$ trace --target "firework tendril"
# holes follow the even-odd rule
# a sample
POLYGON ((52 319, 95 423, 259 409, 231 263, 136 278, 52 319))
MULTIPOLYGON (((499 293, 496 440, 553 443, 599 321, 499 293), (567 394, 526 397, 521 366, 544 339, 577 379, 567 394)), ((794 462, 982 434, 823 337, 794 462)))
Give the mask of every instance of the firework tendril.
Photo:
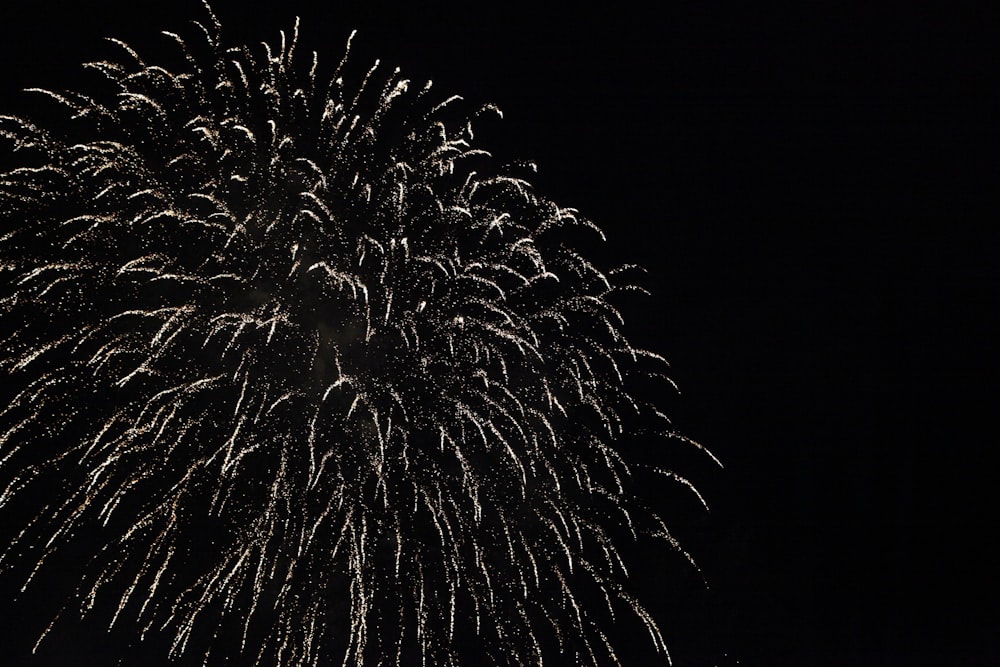
MULTIPOLYGON (((668 660, 667 648, 656 621, 629 590, 619 536, 654 535, 680 550, 661 518, 631 499, 632 469, 615 448, 626 437, 679 438, 657 407, 628 388, 650 374, 666 376, 663 358, 629 345, 611 295, 635 288, 634 268, 603 272, 574 249, 575 234, 602 232, 583 217, 536 194, 524 177, 530 166, 495 167, 489 154, 474 147, 472 123, 481 112, 463 116, 460 97, 435 102, 429 90, 375 67, 351 79, 346 54, 330 77, 319 77, 317 55, 301 58, 297 25, 277 46, 227 47, 211 9, 188 38, 165 32, 180 47, 182 67, 158 67, 118 39, 119 58, 85 64, 99 75, 93 94, 36 90, 72 116, 48 129, 18 116, 0 117, 0 134, 15 165, 0 176, 0 366, 11 389, 0 415, 0 513, 35 506, 0 562, 0 569, 22 569, 25 589, 46 572, 45 565, 81 532, 100 540, 67 609, 84 614, 110 599, 110 625, 129 619, 142 633, 166 633, 173 659, 194 651, 244 656, 250 664, 312 666, 331 664, 610 664, 619 661, 606 626, 624 613, 635 617, 668 660)), ((659 471, 695 491, 683 476, 659 471)))

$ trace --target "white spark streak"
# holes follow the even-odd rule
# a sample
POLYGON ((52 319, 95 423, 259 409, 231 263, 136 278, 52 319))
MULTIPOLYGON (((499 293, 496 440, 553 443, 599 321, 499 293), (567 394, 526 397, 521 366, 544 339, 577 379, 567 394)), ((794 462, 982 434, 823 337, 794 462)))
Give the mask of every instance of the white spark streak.
MULTIPOLYGON (((212 11, 195 41, 167 31, 188 64, 175 73, 147 63, 126 43, 111 39, 128 58, 87 64, 114 84, 115 92, 96 97, 34 89, 68 110, 71 121, 56 133, 11 116, 0 116, 0 140, 49 163, 19 165, 0 176, 0 249, 0 365, 16 395, 0 413, 0 509, 55 492, 0 557, 26 568, 25 589, 64 542, 89 530, 102 545, 79 589, 84 614, 106 606, 111 626, 130 619, 146 633, 166 632, 172 654, 234 652, 224 639, 236 628, 240 654, 255 655, 257 665, 394 664, 523 664, 604 664, 619 657, 586 601, 596 590, 613 619, 626 610, 645 627, 655 648, 668 656, 657 622, 623 587, 629 573, 615 542, 642 534, 660 537, 687 556, 659 518, 644 511, 629 495, 630 468, 613 447, 628 436, 651 431, 704 448, 674 432, 662 412, 629 392, 651 363, 666 381, 664 358, 629 346, 610 295, 635 288, 619 271, 604 272, 569 246, 561 228, 600 230, 577 211, 539 197, 517 169, 496 169, 488 152, 472 147, 473 131, 457 94, 436 105, 423 88, 373 67, 348 84, 347 52, 329 81, 317 81, 317 58, 298 65, 299 26, 277 47, 225 48, 212 11), (456 636, 481 642, 482 655, 464 656, 456 636)), ((686 477, 656 468, 665 477, 702 497, 686 477)))

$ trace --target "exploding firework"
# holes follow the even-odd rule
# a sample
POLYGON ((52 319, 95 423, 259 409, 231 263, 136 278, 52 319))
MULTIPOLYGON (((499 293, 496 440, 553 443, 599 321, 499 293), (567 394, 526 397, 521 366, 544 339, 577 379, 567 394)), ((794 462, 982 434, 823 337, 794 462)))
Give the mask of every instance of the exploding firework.
MULTIPOLYGON (((524 177, 530 166, 495 167, 488 153, 473 147, 473 129, 458 97, 435 101, 429 90, 374 67, 352 80, 346 55, 330 77, 319 77, 317 55, 301 60, 297 27, 275 47, 227 47, 212 11, 190 39, 167 32, 182 52, 182 67, 152 65, 122 41, 120 59, 86 64, 102 81, 91 94, 37 90, 70 112, 54 131, 18 117, 0 117, 0 131, 17 166, 0 175, 0 364, 12 389, 0 417, 0 507, 11 516, 35 508, 0 560, 0 567, 24 569, 25 589, 81 534, 97 546, 65 611, 84 614, 109 602, 109 624, 129 619, 142 633, 166 633, 172 658, 194 651, 242 656, 251 664, 550 664, 618 662, 608 628, 619 615, 635 616, 664 656, 667 648, 654 619, 630 592, 619 540, 648 533, 680 549, 662 520, 630 499, 630 469, 614 445, 640 432, 678 438, 656 406, 629 389, 642 376, 663 373, 663 359, 629 345, 610 296, 634 288, 631 267, 605 273, 573 249, 574 233, 601 231, 578 213, 538 196, 524 177)), ((684 477, 659 471, 695 491, 684 477)))

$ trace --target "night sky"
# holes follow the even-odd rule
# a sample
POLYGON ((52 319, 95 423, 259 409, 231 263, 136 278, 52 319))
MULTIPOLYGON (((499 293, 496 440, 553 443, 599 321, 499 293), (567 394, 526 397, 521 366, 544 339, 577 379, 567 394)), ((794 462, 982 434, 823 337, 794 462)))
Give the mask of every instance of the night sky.
MULTIPOLYGON (((536 189, 564 206, 573 206, 602 227, 609 240, 587 250, 603 264, 641 263, 651 296, 621 302, 632 342, 666 355, 683 394, 662 399, 679 430, 706 445, 726 466, 721 471, 696 454, 680 452, 677 468, 690 474, 713 510, 707 515, 685 497, 669 515, 682 542, 700 564, 708 590, 676 554, 639 549, 632 577, 660 619, 677 666, 920 665, 983 666, 1000 664, 994 464, 996 373, 996 220, 981 209, 997 184, 996 113, 987 83, 998 62, 985 13, 959 6, 931 11, 900 3, 785 2, 742 8, 707 2, 666 3, 655 9, 617 3, 542 8, 527 2, 476 4, 285 1, 265 3, 213 2, 231 43, 274 41, 301 16, 303 46, 335 63, 351 30, 358 29, 352 57, 362 63, 378 58, 417 81, 433 79, 438 93, 498 104, 505 120, 486 124, 476 136, 500 158, 537 161, 536 189)), ((170 50, 159 30, 185 31, 187 19, 204 17, 199 3, 9 1, 0 6, 0 113, 25 109, 23 87, 73 87, 82 62, 114 54, 101 38, 116 35, 148 55, 170 50)), ((108 665, 123 634, 105 635, 98 622, 70 625, 30 658, 44 600, 69 589, 46 583, 30 598, 7 604, 15 583, 1 579, 0 634, 6 634, 0 665, 108 665)), ((126 664, 158 664, 156 656, 133 650, 126 664)), ((637 648, 634 665, 655 664, 637 648)))

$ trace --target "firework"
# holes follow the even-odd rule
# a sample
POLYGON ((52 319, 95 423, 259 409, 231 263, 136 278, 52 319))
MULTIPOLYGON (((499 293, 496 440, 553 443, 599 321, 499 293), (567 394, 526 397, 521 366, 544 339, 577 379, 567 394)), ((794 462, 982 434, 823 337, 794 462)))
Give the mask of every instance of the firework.
POLYGON ((180 49, 182 66, 158 67, 118 40, 119 58, 86 64, 102 79, 92 94, 35 90, 67 109, 71 119, 53 131, 18 117, 0 117, 0 131, 18 166, 0 175, 0 364, 13 390, 0 416, 0 511, 32 516, 0 559, 0 568, 23 568, 26 590, 64 546, 84 534, 98 546, 65 610, 85 614, 111 600, 108 622, 168 635, 171 655, 224 653, 257 664, 565 664, 618 662, 607 627, 623 614, 636 617, 665 656, 666 646, 655 620, 628 590, 621 535, 653 534, 679 549, 662 520, 629 498, 630 468, 614 446, 641 431, 675 438, 663 414, 629 390, 640 376, 663 373, 661 357, 629 346, 610 296, 633 287, 630 268, 605 273, 573 249, 574 230, 601 231, 581 215, 537 195, 525 178, 530 166, 499 167, 473 144, 472 120, 461 111, 461 98, 434 99, 430 83, 418 86, 376 65, 352 79, 346 54, 330 77, 318 75, 318 57, 298 52, 298 25, 275 46, 228 47, 212 10, 189 38, 165 32, 180 49))

